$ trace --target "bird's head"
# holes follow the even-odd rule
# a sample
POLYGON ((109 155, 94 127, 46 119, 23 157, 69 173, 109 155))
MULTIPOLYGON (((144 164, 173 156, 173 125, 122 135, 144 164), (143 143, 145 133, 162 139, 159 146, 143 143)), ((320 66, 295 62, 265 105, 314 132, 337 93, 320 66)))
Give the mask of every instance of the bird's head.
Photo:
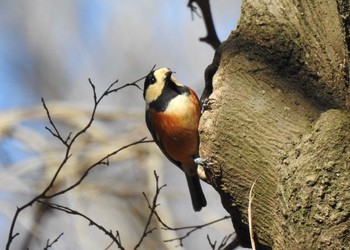
POLYGON ((144 86, 144 90, 143 95, 145 100, 148 104, 158 99, 158 98, 163 92, 164 91, 173 91, 177 92, 181 94, 180 90, 184 87, 183 85, 177 82, 173 75, 173 71, 172 71, 168 68, 161 68, 152 71, 147 75, 145 81, 144 86))

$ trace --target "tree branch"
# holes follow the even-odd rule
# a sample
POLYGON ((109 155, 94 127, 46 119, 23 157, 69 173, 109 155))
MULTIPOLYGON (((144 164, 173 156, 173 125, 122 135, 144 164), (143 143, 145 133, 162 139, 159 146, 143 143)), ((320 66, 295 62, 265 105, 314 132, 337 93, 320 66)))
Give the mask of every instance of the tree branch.
POLYGON ((112 88, 118 81, 113 82, 101 96, 97 98, 96 90, 94 85, 89 78, 89 82, 93 92, 94 106, 89 120, 85 127, 80 130, 72 138, 70 132, 66 139, 64 140, 52 119, 48 108, 43 97, 41 100, 48 117, 48 119, 53 129, 46 127, 46 128, 52 135, 60 140, 66 147, 64 158, 61 163, 58 167, 50 182, 47 186, 43 191, 28 202, 21 206, 17 208, 13 218, 11 224, 6 245, 6 250, 9 250, 12 242, 20 233, 14 233, 15 225, 19 215, 23 210, 33 205, 33 203, 38 201, 42 199, 54 197, 65 193, 80 184, 87 175, 90 170, 96 166, 101 164, 111 156, 116 154, 121 151, 129 147, 137 144, 142 143, 151 142, 145 140, 145 138, 125 146, 111 153, 94 164, 88 168, 80 179, 74 184, 72 186, 65 189, 52 195, 47 195, 54 185, 61 171, 71 156, 71 150, 72 146, 77 139, 89 129, 94 119, 97 108, 100 102, 109 94, 120 90, 129 86, 134 86, 141 89, 136 83, 140 81, 146 77, 143 77, 133 82, 125 84, 120 87, 113 89, 112 88))
POLYGON ((157 212, 155 211, 154 210, 154 215, 155 215, 158 221, 163 227, 162 229, 165 230, 177 231, 189 229, 189 231, 184 235, 176 238, 165 240, 163 241, 166 242, 170 242, 178 240, 179 242, 179 246, 183 247, 183 240, 190 236, 192 233, 202 228, 230 218, 230 216, 225 216, 221 218, 204 224, 191 226, 178 227, 176 228, 168 226, 161 218, 157 212))
MULTIPOLYGON (((68 214, 76 215, 81 217, 85 219, 89 222, 89 225, 93 225, 110 237, 117 245, 119 249, 124 249, 121 242, 118 230, 115 236, 111 230, 107 230, 104 226, 100 225, 93 220, 89 217, 79 212, 68 207, 53 203, 48 203, 41 200, 36 201, 50 208, 64 212, 68 214)), ((156 192, 151 203, 148 198, 144 192, 143 195, 147 202, 148 206, 151 211, 150 213, 143 232, 139 240, 134 249, 136 249, 140 247, 144 239, 157 228, 149 228, 152 218, 158 205, 157 202, 158 197, 162 188, 166 186, 166 185, 159 186, 159 177, 154 170, 154 174, 156 182, 156 192)), ((110 244, 107 248, 108 248, 112 245, 110 244)))
POLYGON ((157 206, 158 206, 157 202, 158 196, 162 188, 166 186, 166 184, 159 186, 159 177, 156 172, 155 170, 154 173, 154 174, 156 182, 156 192, 153 198, 152 205, 150 202, 146 194, 143 191, 143 196, 144 196, 147 202, 149 208, 151 212, 150 213, 146 224, 142 235, 139 241, 135 247, 134 249, 135 249, 139 248, 142 242, 147 235, 153 232, 156 228, 149 229, 149 226, 151 222, 153 215, 155 215, 157 206))
POLYGON ((109 232, 107 229, 97 223, 93 220, 87 216, 79 212, 68 207, 63 206, 58 204, 52 203, 48 203, 41 200, 36 201, 50 208, 64 212, 68 214, 76 215, 81 217, 85 219, 89 222, 89 226, 94 226, 98 228, 98 229, 102 231, 112 239, 117 245, 119 249, 124 249, 124 248, 121 243, 118 231, 117 232, 115 236, 110 229, 109 232))
POLYGON ((203 224, 199 225, 189 226, 174 228, 170 227, 160 220, 160 218, 157 214, 158 221, 164 226, 163 229, 168 230, 176 231, 190 229, 187 233, 182 236, 176 238, 165 240, 163 241, 166 242, 179 241, 179 246, 183 247, 183 240, 190 236, 192 233, 202 228, 226 219, 230 218, 230 216, 225 216, 219 219, 203 224))
POLYGON ((61 237, 61 235, 62 237, 64 233, 61 233, 54 241, 50 243, 50 241, 48 238, 47 243, 44 249, 44 250, 48 250, 47 249, 52 247, 54 243, 55 245, 56 241, 57 243, 58 241, 61 237))
POLYGON ((78 180, 73 184, 66 188, 60 191, 50 195, 44 195, 43 198, 50 199, 57 196, 61 195, 73 189, 81 184, 83 180, 87 177, 90 171, 94 168, 100 165, 106 164, 108 165, 108 158, 132 146, 139 144, 148 143, 153 142, 153 140, 146 140, 146 136, 144 138, 124 146, 114 151, 103 157, 88 168, 87 168, 81 176, 79 180, 78 180))
POLYGON ((194 3, 198 3, 197 4, 201 10, 204 20, 207 31, 207 36, 199 39, 200 41, 205 42, 212 46, 214 50, 215 50, 219 47, 221 43, 217 35, 211 12, 209 0, 189 0, 188 5, 188 6, 191 10, 191 13, 195 13, 199 16, 198 12, 196 10, 196 6, 195 8, 194 3))
POLYGON ((238 244, 237 237, 234 237, 236 233, 231 233, 231 234, 224 236, 220 244, 216 249, 216 245, 217 241, 216 241, 213 243, 212 243, 209 235, 207 235, 207 239, 209 243, 209 244, 213 250, 217 249, 218 250, 223 250, 221 249, 227 250, 225 249, 229 250, 234 249, 238 244), (227 244, 228 242, 233 236, 234 238, 233 239, 229 244, 227 244))

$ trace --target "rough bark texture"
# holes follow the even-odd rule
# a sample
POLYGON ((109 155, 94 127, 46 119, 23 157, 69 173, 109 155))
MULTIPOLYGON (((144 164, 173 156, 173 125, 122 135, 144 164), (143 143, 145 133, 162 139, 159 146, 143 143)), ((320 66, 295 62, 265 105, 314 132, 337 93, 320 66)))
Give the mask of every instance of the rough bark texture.
POLYGON ((348 245, 350 240, 350 152, 350 118, 349 79, 350 17, 349 0, 305 0, 301 1, 283 0, 278 1, 258 0, 248 0, 243 2, 241 19, 238 27, 220 47, 217 51, 212 64, 206 70, 206 87, 201 98, 209 97, 214 100, 210 110, 206 111, 202 116, 200 127, 201 146, 200 154, 214 164, 211 168, 206 170, 209 181, 220 194, 225 208, 231 214, 234 227, 243 246, 250 246, 247 217, 249 191, 254 180, 258 178, 254 190, 255 196, 252 209, 255 240, 259 249, 311 249, 315 248, 332 249, 348 245))
POLYGON ((278 217, 279 237, 275 239, 276 248, 291 249, 337 249, 348 248, 350 243, 350 170, 350 113, 337 110, 330 110, 322 114, 311 130, 304 135, 301 141, 281 164, 278 170, 280 177, 278 217))

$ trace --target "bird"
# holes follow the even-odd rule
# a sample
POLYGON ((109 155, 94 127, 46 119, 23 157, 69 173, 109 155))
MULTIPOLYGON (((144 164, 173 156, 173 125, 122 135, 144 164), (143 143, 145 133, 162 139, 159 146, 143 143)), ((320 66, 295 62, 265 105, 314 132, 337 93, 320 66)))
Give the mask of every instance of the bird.
POLYGON ((169 68, 161 68, 153 70, 146 76, 144 84, 143 96, 146 104, 145 116, 146 124, 155 142, 167 159, 182 170, 185 174, 192 202, 193 210, 197 212, 207 205, 207 202, 200 183, 200 179, 197 172, 198 163, 201 159, 199 156, 199 139, 198 128, 201 111, 200 102, 196 94, 191 88, 180 83, 174 78, 173 73, 169 68))

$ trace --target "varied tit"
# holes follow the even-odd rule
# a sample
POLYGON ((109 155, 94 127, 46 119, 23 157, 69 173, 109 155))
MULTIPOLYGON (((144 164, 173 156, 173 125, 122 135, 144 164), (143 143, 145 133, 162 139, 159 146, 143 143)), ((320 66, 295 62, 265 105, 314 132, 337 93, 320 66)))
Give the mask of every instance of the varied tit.
POLYGON ((200 103, 197 96, 194 91, 190 88, 177 82, 173 75, 171 70, 166 68, 162 68, 150 72, 145 80, 143 95, 146 103, 146 120, 147 126, 154 140, 165 156, 174 164, 184 171, 187 181, 194 211, 200 211, 207 203, 201 187, 199 177, 197 173, 197 164, 194 159, 200 159, 198 154, 199 144, 198 126, 201 113, 200 103))

